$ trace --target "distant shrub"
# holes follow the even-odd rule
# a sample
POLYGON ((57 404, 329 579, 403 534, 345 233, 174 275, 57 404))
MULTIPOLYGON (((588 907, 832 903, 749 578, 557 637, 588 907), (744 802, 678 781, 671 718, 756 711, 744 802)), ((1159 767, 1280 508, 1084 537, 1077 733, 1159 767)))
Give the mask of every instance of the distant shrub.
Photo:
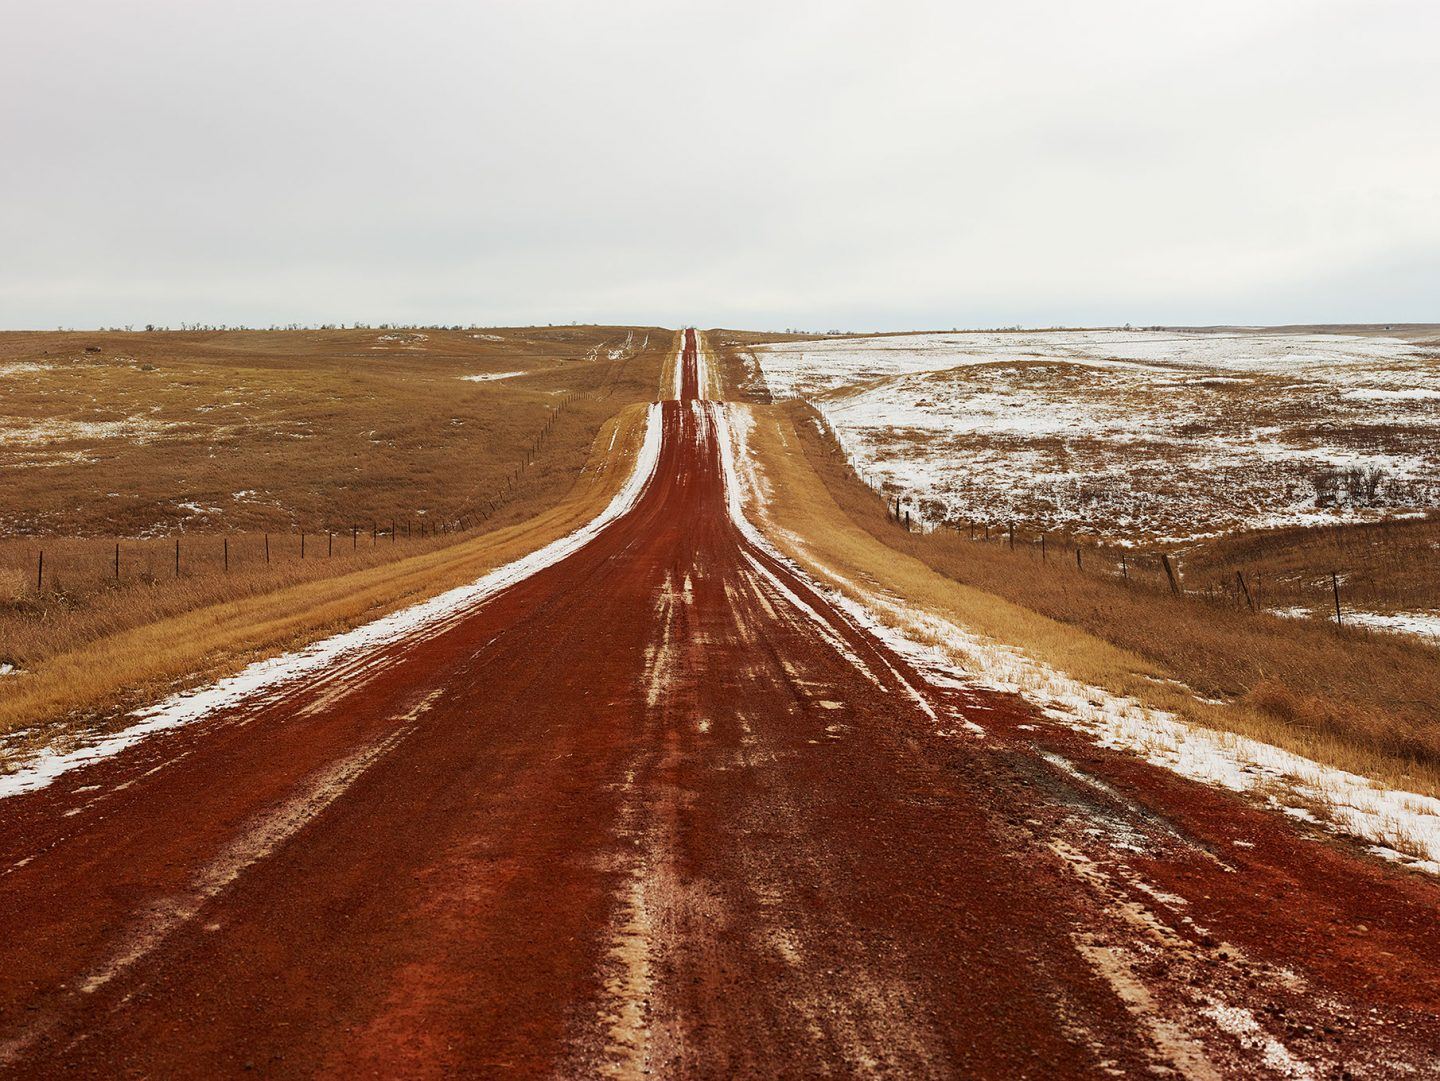
POLYGON ((1358 507, 1372 507, 1381 503, 1381 489, 1386 486, 1390 476, 1384 468, 1376 466, 1321 470, 1312 475, 1311 479, 1315 494, 1316 507, 1328 507, 1343 503, 1358 507))

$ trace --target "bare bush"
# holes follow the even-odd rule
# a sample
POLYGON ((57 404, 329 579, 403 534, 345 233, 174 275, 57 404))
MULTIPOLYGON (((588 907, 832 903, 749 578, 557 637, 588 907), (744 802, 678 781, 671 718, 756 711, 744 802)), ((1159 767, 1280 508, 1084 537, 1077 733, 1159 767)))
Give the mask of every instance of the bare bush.
POLYGON ((1325 469, 1312 474, 1311 481, 1315 491, 1315 503, 1317 507, 1328 507, 1343 503, 1356 507, 1371 507, 1379 505, 1381 489, 1386 486, 1389 479, 1388 471, 1378 465, 1340 469, 1325 469))
POLYGON ((1335 504, 1340 481, 1338 473, 1332 469, 1326 469, 1312 475, 1311 481, 1315 491, 1315 503, 1317 507, 1329 507, 1335 504))

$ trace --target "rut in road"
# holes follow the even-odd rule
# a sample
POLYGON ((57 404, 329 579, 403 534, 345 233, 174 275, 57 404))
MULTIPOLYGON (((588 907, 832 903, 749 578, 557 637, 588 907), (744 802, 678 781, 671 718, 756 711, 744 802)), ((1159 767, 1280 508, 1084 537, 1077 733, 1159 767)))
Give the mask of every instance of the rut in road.
POLYGON ((252 1068, 271 1075, 814 1076, 1326 1076, 1342 1065, 1360 1075, 1436 1067, 1435 887, 1298 836, 1287 822, 1080 741, 1017 700, 951 680, 938 687, 846 617, 739 519, 730 407, 699 397, 709 383, 697 334, 684 332, 673 399, 657 406, 658 461, 634 504, 566 557, 484 598, 431 632, 146 741, 0 804, 0 1056, 22 1076, 214 1076, 252 1068))

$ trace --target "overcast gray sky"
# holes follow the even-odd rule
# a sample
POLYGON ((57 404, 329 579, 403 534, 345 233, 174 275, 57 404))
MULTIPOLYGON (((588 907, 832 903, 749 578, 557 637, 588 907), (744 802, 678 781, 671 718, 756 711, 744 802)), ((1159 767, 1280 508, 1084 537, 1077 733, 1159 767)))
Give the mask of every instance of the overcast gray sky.
POLYGON ((1432 0, 1117 0, 912 3, 473 0, 5 0, 0 38, 0 326, 359 321, 506 323, 589 321, 850 329, 1053 324, 1440 320, 1440 4, 1432 0))

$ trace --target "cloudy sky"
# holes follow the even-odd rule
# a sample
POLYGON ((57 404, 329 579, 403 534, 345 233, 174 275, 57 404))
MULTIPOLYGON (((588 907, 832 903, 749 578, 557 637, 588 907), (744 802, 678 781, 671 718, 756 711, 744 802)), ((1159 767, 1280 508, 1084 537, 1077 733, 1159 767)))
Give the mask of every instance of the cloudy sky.
POLYGON ((1045 0, 919 2, 594 0, 7 0, 0 54, 0 327, 367 321, 488 324, 585 321, 847 329, 1060 324, 1440 320, 1440 4, 1430 0, 1045 0))

